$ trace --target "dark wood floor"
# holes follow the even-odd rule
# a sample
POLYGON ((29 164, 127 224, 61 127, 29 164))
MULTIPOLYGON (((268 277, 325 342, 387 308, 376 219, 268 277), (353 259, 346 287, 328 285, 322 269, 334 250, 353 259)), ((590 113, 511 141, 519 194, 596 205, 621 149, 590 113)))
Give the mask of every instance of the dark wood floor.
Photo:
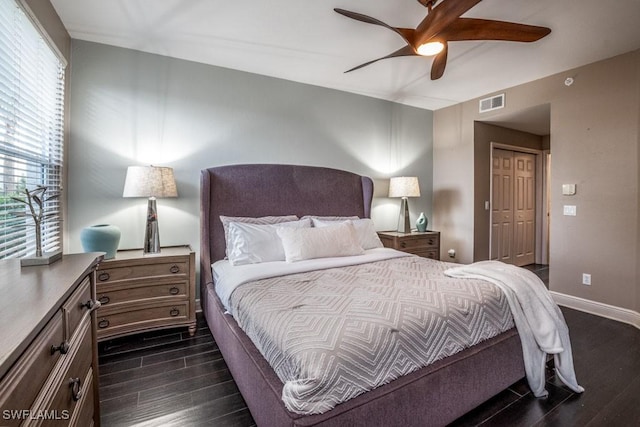
MULTIPOLYGON (((100 376, 101 418, 103 426, 253 426, 254 422, 202 318, 199 318, 197 334, 192 338, 182 329, 142 334, 100 343, 100 376)), ((569 309, 562 309, 570 329, 576 373, 580 384, 587 390, 583 395, 576 395, 560 384, 549 370, 547 388, 550 393, 549 398, 539 399, 532 396, 524 379, 455 422, 453 426, 636 426, 640 425, 640 331, 632 326, 569 309)))

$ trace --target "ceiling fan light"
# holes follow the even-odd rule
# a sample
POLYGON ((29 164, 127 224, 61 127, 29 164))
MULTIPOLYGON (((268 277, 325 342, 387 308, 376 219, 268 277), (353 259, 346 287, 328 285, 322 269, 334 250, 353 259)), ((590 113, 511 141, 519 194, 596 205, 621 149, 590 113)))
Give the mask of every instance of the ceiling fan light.
POLYGON ((433 56, 439 54, 444 48, 444 44, 440 42, 437 41, 425 43, 421 45, 417 48, 417 53, 422 56, 433 56))

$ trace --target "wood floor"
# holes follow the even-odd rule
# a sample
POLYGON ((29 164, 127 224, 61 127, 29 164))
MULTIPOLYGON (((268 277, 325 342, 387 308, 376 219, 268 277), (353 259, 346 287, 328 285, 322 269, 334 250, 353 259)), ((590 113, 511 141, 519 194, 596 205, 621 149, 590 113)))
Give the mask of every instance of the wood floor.
MULTIPOLYGON (((142 334, 100 343, 100 377, 101 419, 103 426, 253 426, 254 422, 203 320, 200 316, 196 336, 190 338, 184 329, 142 334)), ((547 385, 550 394, 548 398, 538 399, 532 396, 524 379, 456 421, 452 426, 604 426, 611 427, 640 425, 640 331, 631 326, 577 311, 563 308, 571 336, 576 374, 579 382, 587 391, 581 395, 576 395, 561 385, 549 370, 547 385)))

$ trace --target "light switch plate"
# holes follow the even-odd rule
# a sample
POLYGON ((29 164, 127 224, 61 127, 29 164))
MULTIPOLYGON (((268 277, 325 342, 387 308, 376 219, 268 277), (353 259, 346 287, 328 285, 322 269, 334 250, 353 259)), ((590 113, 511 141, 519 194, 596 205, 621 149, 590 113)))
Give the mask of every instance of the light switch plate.
POLYGON ((576 184, 563 184, 562 187, 562 194, 571 196, 576 194, 576 184))
POLYGON ((568 216, 576 216, 577 210, 575 205, 564 205, 563 208, 563 215, 568 216))

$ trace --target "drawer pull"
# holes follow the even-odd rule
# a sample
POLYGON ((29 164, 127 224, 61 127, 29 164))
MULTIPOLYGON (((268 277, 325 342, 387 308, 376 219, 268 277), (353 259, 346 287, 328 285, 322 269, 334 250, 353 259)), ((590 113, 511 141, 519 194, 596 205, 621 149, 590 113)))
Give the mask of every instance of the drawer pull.
POLYGON ((407 247, 407 242, 400 242, 400 247, 404 249, 405 248, 407 247))
POLYGON ((180 272, 180 268, 179 266, 174 264, 170 268, 170 272, 174 274, 180 272))
POLYGON ((103 319, 98 322, 98 327, 102 329, 107 328, 110 324, 109 320, 107 319, 103 319))
POLYGON ((172 295, 177 295, 179 292, 179 288, 175 287, 171 287, 173 288, 170 288, 169 293, 172 295))
POLYGON ((172 308, 169 314, 171 315, 169 316, 175 317, 179 315, 180 313, 180 311, 176 308, 172 308))
POLYGON ((69 386, 71 387, 72 393, 72 397, 74 401, 77 401, 81 399, 83 394, 81 380, 80 378, 70 378, 69 381, 69 386))
POLYGON ((98 275, 98 280, 101 281, 106 281, 110 279, 110 274, 106 272, 103 272, 98 275))
POLYGON ((85 309, 91 310, 94 308, 95 304, 96 303, 92 300, 89 300, 85 303, 79 303, 79 304, 80 309, 87 308, 85 309))
POLYGON ((110 298, 107 296, 101 296, 98 301, 103 305, 108 304, 110 302, 110 298))
POLYGON ((69 350, 69 345, 67 341, 63 341, 59 346, 56 346, 52 345, 50 350, 51 354, 52 355, 59 351, 61 355, 67 354, 69 350))
POLYGON ((434 243, 434 239, 429 239, 428 241, 428 245, 434 245, 435 241, 434 243))

